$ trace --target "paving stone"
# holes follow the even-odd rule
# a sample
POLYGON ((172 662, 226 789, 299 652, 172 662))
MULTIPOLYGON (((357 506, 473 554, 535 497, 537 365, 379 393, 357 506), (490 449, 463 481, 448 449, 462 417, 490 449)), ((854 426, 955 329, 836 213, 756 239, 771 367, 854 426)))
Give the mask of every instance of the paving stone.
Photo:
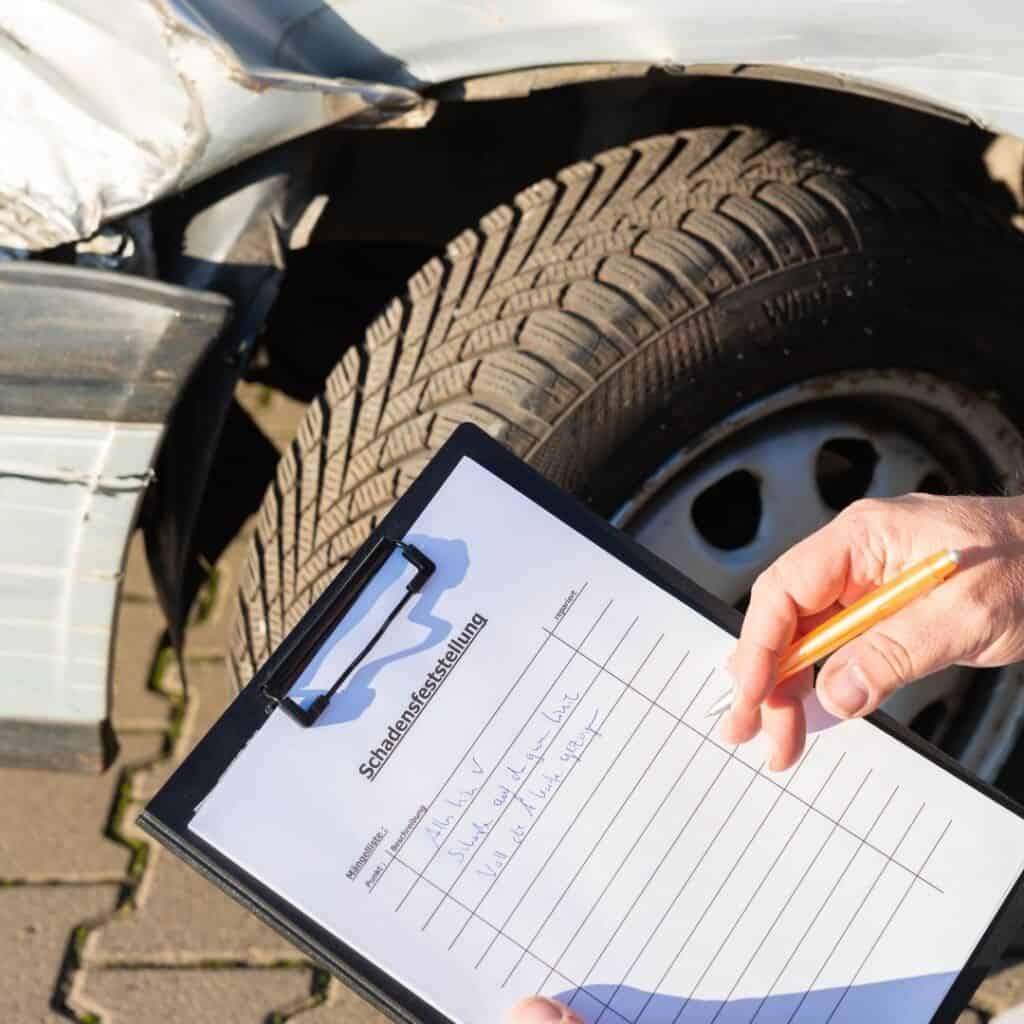
POLYGON ((286 1015, 307 997, 311 983, 309 970, 296 969, 226 968, 190 969, 90 969, 75 992, 75 1008, 99 1015, 104 1024, 139 1024, 158 1021, 162 1024, 199 1024, 206 1021, 221 1024, 262 1024, 276 1011, 286 1015))
MULTIPOLYGON (((199 740, 216 722, 234 695, 225 659, 219 658, 206 661, 200 660, 188 662, 189 695, 177 740, 170 756, 152 766, 149 770, 133 774, 132 787, 134 799, 144 802, 154 795, 199 740)), ((180 669, 172 660, 165 671, 161 684, 170 692, 181 692, 180 669)))
POLYGON ((191 621, 187 627, 185 641, 185 653, 186 661, 197 658, 206 660, 212 656, 224 657, 228 652, 235 605, 235 596, 248 553, 252 527, 255 521, 251 518, 222 554, 216 565, 216 588, 212 604, 200 621, 191 621))
POLYGON ((151 688, 150 681, 157 656, 163 645, 165 624, 162 612, 154 600, 132 596, 123 598, 119 607, 113 666, 113 696, 112 719, 118 735, 130 730, 165 730, 169 724, 172 708, 166 696, 151 688))
POLYGON ((969 1008, 961 1013, 957 1019, 956 1024, 984 1024, 985 1019, 978 1011, 969 1008))
POLYGON ((146 559, 143 535, 141 529, 135 529, 129 542, 125 563, 121 591, 121 596, 155 600, 155 590, 146 559))
MULTIPOLYGON (((189 696, 198 699, 198 712, 194 727, 201 730, 189 738, 191 747, 217 719, 234 696, 234 689, 230 680, 226 657, 222 654, 216 658, 200 659, 187 659, 186 665, 189 687, 189 696)), ((168 673, 171 677, 171 686, 179 670, 177 664, 169 666, 168 673)))
POLYGON ((984 156, 984 161, 988 171, 993 180, 1003 183, 1012 194, 1019 208, 1024 208, 1024 141, 1010 136, 999 136, 992 142, 984 156))
POLYGON ((299 960, 302 956, 294 947, 247 910, 219 890, 208 880, 168 852, 153 845, 144 876, 136 895, 137 907, 125 907, 114 917, 90 935, 83 956, 89 964, 194 964, 211 960, 270 964, 283 960, 299 960))
POLYGON ((980 986, 971 1001, 972 1006, 990 1015, 1001 1013, 1024 1003, 1024 963, 1013 963, 993 972, 980 986))
POLYGON ((0 770, 0 853, 0 879, 29 880, 69 879, 79 881, 123 879, 130 856, 129 848, 104 836, 125 768, 151 760, 159 755, 164 740, 160 734, 130 733, 121 737, 121 752, 116 763, 102 776, 9 769, 0 770))
POLYGON ((290 1020, 295 1024, 387 1024, 387 1018, 370 1004, 346 986, 332 978, 329 984, 326 1000, 319 1005, 298 1014, 290 1020))
POLYGON ((236 390, 235 398, 280 452, 294 439, 307 408, 305 403, 295 400, 280 392, 269 390, 263 385, 246 382, 241 382, 236 390))
POLYGON ((0 888, 0 960, 3 976, 14 981, 0 984, 0 1020, 14 1024, 66 1024, 67 1018, 52 1008, 61 969, 74 931, 79 925, 97 920, 111 912, 116 903, 119 888, 115 885, 27 885, 0 888))
MULTIPOLYGON (((124 912, 90 937, 86 955, 92 963, 194 963, 206 959, 245 960, 262 963, 300 957, 292 946, 189 867, 156 845, 133 824, 137 814, 219 716, 230 698, 224 661, 191 663, 189 667, 190 695, 176 748, 171 756, 133 777, 134 802, 127 809, 124 833, 128 838, 141 839, 150 845, 150 860, 136 895, 138 910, 124 912)), ((167 668, 168 684, 173 688, 177 666, 167 668)))

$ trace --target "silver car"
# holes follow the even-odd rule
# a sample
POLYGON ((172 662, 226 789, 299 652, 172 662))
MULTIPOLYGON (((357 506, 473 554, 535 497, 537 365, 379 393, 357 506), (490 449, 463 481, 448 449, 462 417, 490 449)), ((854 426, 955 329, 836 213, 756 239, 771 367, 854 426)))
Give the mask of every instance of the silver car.
MULTIPOLYGON (((110 658, 127 540, 140 526, 174 643, 180 647, 202 570, 257 507, 259 524, 238 598, 231 661, 240 684, 265 660, 456 424, 472 420, 705 586, 741 607, 754 576, 786 547, 864 494, 1020 490, 1024 420, 1024 298, 1018 157, 1024 132, 1024 6, 1009 0, 871 2, 718 0, 402 0, 39 0, 0 8, 0 312, 0 759, 90 770, 104 766, 115 742, 108 724, 110 658), (240 378, 265 382, 310 403, 302 428, 273 471, 267 444, 232 396, 240 378)), ((1019 668, 991 672, 952 669, 901 695, 890 709, 991 780, 1008 764, 1024 710, 1019 668)))

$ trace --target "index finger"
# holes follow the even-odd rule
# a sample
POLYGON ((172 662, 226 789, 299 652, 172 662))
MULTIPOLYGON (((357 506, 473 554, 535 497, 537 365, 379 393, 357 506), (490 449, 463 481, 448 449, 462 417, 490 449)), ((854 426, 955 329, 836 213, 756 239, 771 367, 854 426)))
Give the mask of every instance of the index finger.
POLYGON ((774 562, 755 582, 737 646, 730 665, 736 684, 728 731, 733 742, 743 742, 756 734, 760 727, 760 705, 774 688, 779 659, 794 638, 799 620, 831 608, 849 588, 852 537, 840 517, 797 544, 774 562))

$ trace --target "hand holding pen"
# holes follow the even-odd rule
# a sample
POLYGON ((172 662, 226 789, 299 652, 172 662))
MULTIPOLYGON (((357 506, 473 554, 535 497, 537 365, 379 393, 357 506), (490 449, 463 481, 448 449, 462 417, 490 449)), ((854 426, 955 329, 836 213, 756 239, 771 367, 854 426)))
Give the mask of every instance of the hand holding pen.
MULTIPOLYGON (((809 666, 780 681, 782 662, 794 641, 937 552, 959 550, 962 568, 942 584, 905 588, 903 605, 892 614, 877 615, 878 607, 867 607, 868 629, 862 616, 852 633, 844 634, 818 675, 816 695, 826 710, 840 718, 859 717, 874 710, 899 687, 953 664, 995 668, 1024 658, 1024 498, 958 498, 910 495, 901 498, 858 502, 778 559, 756 580, 737 648, 729 666, 736 680, 731 709, 723 721, 723 737, 730 742, 746 742, 763 728, 774 745, 770 767, 781 771, 795 762, 803 749, 806 731, 802 700, 815 682, 809 666)), ((958 560, 946 554, 931 566, 947 576, 958 560)), ((811 644, 811 654, 820 657, 824 648, 811 644)))
MULTIPOLYGON (((806 634, 793 641, 780 658, 776 672, 776 687, 825 658, 949 578, 959 566, 961 557, 957 550, 945 550, 930 556, 900 572, 894 577, 829 618, 806 634)), ((707 713, 707 717, 715 717, 730 709, 733 703, 733 693, 729 690, 707 713)))

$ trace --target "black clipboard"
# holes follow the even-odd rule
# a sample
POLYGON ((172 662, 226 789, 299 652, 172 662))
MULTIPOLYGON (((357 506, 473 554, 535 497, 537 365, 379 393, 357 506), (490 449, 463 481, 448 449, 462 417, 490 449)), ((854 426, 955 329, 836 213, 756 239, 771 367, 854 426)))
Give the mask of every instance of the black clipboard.
MULTIPOLYGON (((728 632, 737 636, 742 619, 737 611, 710 594, 548 481, 476 427, 465 423, 456 430, 353 558, 142 812, 137 821, 146 832, 283 935, 300 950, 396 1021, 452 1024, 448 1018, 189 830, 194 811, 267 718, 268 706, 279 704, 299 721, 313 709, 285 708, 285 694, 357 597, 368 577, 401 542, 417 518, 463 458, 471 459, 635 571, 728 632)), ((1022 874, 929 1024, 954 1024, 958 1015, 1024 922, 1024 878, 1022 874)), ((874 725, 1023 819, 1024 809, 962 768, 958 763, 880 711, 869 717, 874 725)), ((417 570, 419 585, 432 569, 414 548, 405 555, 417 570)), ((495 1006, 495 1018, 504 1008, 495 1006)))

